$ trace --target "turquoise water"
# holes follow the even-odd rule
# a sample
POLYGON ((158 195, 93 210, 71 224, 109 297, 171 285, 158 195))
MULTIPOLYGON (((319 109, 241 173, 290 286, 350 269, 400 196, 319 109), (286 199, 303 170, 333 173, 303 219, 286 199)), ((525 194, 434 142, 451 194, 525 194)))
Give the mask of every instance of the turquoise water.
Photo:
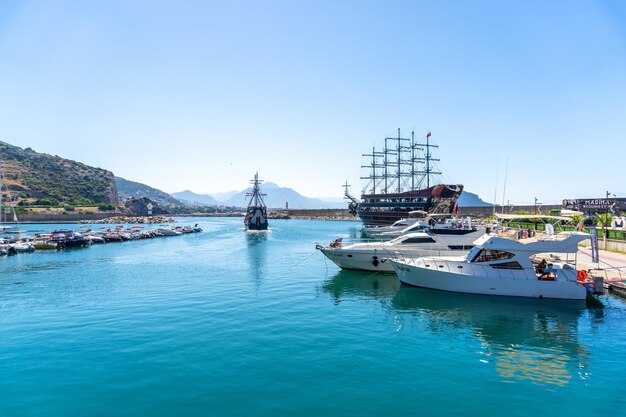
MULTIPOLYGON (((356 233, 357 223, 289 220, 271 222, 271 233, 244 233, 241 219, 203 219, 180 219, 184 223, 200 223, 205 233, 168 238, 94 246, 90 248, 0 258, 0 416, 335 416, 548 415, 552 416, 623 415, 626 368, 626 304, 619 299, 606 296, 604 310, 589 310, 578 303, 469 296, 402 287, 394 276, 341 271, 313 249, 316 243, 356 233)), ((55 226, 27 226, 31 229, 52 230, 55 226)))

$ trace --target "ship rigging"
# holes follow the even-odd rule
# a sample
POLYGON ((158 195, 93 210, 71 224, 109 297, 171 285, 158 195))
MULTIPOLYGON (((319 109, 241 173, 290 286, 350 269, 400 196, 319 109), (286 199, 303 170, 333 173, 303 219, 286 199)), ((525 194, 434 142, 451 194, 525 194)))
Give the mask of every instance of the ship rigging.
POLYGON ((440 160, 432 157, 432 149, 439 147, 430 143, 431 132, 426 133, 425 144, 416 141, 414 132, 411 132, 411 138, 402 138, 399 128, 397 137, 385 137, 383 150, 378 152, 374 146, 371 153, 363 154, 369 162, 361 167, 369 170, 366 176, 361 177, 366 183, 359 201, 348 192, 349 184, 345 184, 345 197, 350 200, 349 208, 352 213, 359 216, 365 224, 390 224, 404 217, 409 217, 409 212, 419 210, 441 214, 452 213, 456 202, 463 189, 462 185, 447 185, 441 182, 436 183, 432 180, 443 175, 434 164, 440 160))

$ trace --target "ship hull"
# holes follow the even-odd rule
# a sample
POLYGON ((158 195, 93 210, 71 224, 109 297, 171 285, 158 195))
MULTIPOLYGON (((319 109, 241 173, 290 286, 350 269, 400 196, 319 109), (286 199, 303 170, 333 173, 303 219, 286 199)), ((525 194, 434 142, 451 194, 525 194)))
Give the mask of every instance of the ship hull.
POLYGON ((267 230, 268 228, 268 224, 266 223, 259 225, 257 225, 253 223, 247 223, 246 226, 247 230, 267 230))
POLYGON ((268 224, 266 208, 265 206, 249 206, 244 222, 245 225, 248 230, 268 230, 268 224))
POLYGON ((361 200, 356 209, 356 213, 365 225, 387 225, 401 219, 410 217, 410 211, 424 211, 433 214, 452 214, 458 199, 463 189, 463 185, 450 185, 440 184, 429 188, 421 190, 409 191, 401 193, 376 194, 362 195, 361 200))

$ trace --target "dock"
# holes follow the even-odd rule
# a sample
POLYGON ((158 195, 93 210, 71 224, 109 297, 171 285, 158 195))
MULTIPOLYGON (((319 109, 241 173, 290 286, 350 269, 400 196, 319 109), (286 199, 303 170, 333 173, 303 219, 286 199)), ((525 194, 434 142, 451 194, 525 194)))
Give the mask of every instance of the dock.
POLYGON ((591 247, 581 247, 578 252, 577 263, 579 269, 584 269, 588 271, 590 279, 599 278, 603 278, 604 287, 610 292, 616 295, 626 298, 626 254, 615 252, 611 252, 603 250, 599 250, 599 263, 592 262, 591 251, 591 247))

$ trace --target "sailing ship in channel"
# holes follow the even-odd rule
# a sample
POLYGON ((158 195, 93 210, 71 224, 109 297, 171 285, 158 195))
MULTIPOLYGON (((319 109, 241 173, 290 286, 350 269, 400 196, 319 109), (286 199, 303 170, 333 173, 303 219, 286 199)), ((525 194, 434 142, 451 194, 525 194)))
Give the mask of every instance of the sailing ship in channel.
POLYGON ((261 193, 260 186, 261 180, 258 179, 258 171, 251 182, 253 185, 252 191, 246 194, 246 197, 250 197, 244 222, 247 230, 267 230, 268 226, 267 209, 263 198, 266 194, 261 193))
MULTIPOLYGON (((21 231, 20 227, 14 207, 7 204, 3 205, 3 198, 2 191, 5 187, 2 172, 2 164, 0 161, 0 234, 19 234, 21 231), (12 214, 12 223, 9 223, 7 216, 12 214)), ((7 192, 10 190, 6 187, 7 192)))
POLYGON ((431 149, 439 147, 430 143, 431 132, 426 133, 425 143, 417 143, 413 131, 410 138, 402 138, 398 128, 398 137, 385 137, 383 149, 378 151, 373 146, 371 154, 363 154, 369 162, 361 167, 369 170, 368 174, 360 178, 367 181, 362 193, 360 201, 348 192, 349 184, 345 184, 345 198, 350 200, 349 207, 351 214, 358 215, 365 225, 388 225, 404 218, 412 217, 412 212, 426 212, 430 214, 452 214, 458 199, 463 190, 463 184, 446 184, 434 181, 441 176, 435 164, 440 160, 432 157, 431 149))

